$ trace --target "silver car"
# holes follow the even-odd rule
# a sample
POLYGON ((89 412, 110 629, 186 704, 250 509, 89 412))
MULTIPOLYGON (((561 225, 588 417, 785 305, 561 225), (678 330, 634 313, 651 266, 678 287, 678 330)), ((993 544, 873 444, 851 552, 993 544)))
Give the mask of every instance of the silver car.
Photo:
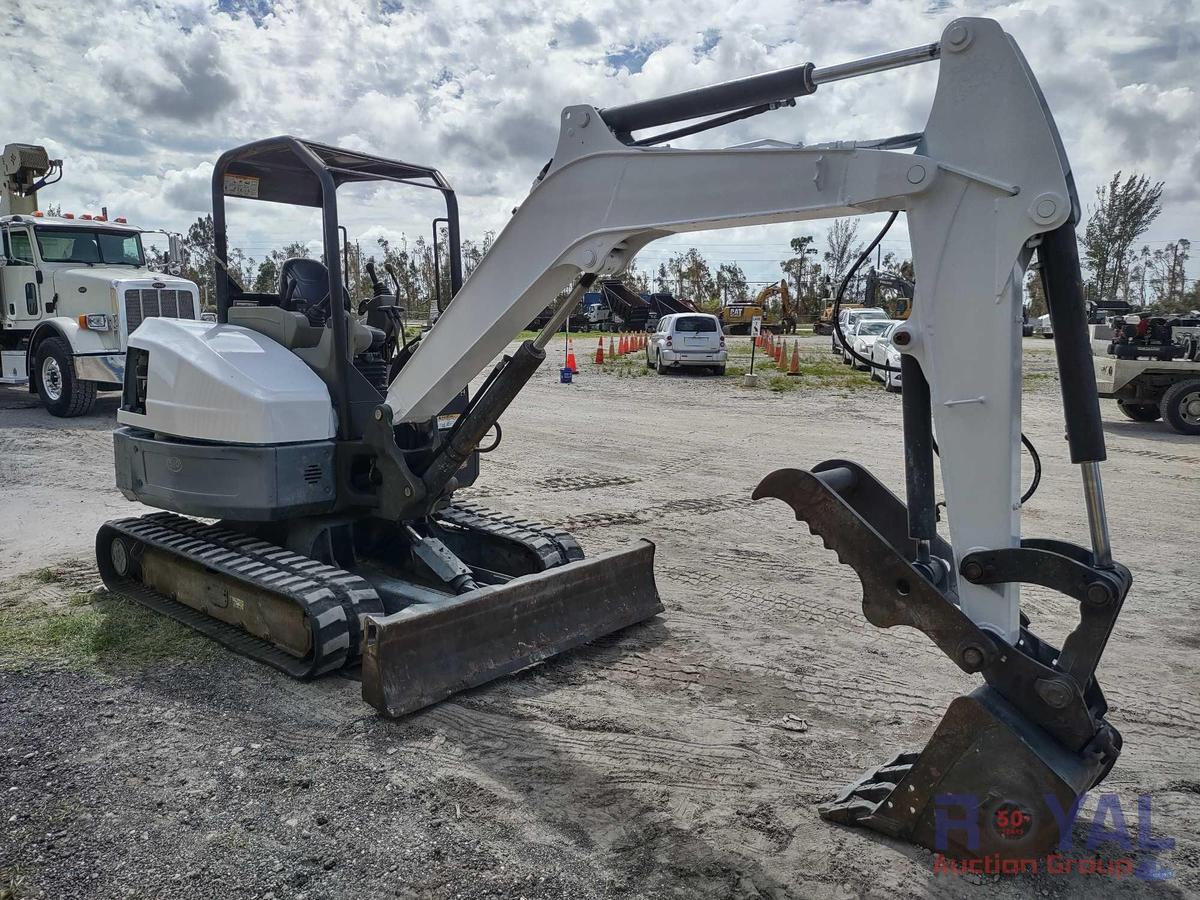
POLYGON ((660 319, 656 331, 651 334, 647 344, 646 365, 657 369, 660 374, 672 369, 689 368, 707 368, 719 375, 724 375, 728 356, 725 337, 719 321, 715 315, 697 313, 668 314, 660 319))

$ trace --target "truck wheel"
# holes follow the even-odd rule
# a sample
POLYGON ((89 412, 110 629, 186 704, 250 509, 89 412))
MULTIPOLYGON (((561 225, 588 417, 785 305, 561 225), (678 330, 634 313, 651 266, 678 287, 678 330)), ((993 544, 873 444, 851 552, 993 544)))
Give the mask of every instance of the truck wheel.
POLYGON ((39 345, 35 361, 35 372, 37 391, 43 403, 51 414, 58 417, 76 417, 90 412, 96 400, 96 386, 94 382, 82 381, 76 378, 70 345, 61 337, 47 338, 39 345))
POLYGON ((1118 408, 1129 419, 1140 422, 1153 422, 1158 420, 1161 416, 1158 405, 1153 403, 1139 403, 1118 400, 1118 408))
POLYGON ((1163 419, 1178 433, 1189 435, 1200 435, 1200 379, 1186 379, 1173 384, 1162 397, 1160 408, 1163 419))

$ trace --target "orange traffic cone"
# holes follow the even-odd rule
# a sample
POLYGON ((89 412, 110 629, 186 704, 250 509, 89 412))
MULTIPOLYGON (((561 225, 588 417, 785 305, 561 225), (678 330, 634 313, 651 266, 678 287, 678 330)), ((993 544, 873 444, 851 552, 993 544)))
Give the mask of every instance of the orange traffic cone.
POLYGON ((800 376, 800 361, 798 349, 798 340, 793 343, 793 345, 788 374, 790 376, 800 376))
POLYGON ((783 342, 779 341, 773 340, 773 355, 776 363, 781 365, 783 357, 783 342))
POLYGON ((568 339, 568 349, 565 364, 565 368, 569 369, 574 374, 578 374, 578 369, 575 354, 573 348, 573 340, 568 339))
POLYGON ((608 354, 609 358, 614 358, 616 357, 614 340, 610 334, 608 346, 608 354))
POLYGON ((604 361, 604 341, 602 337, 599 340, 597 349, 595 355, 594 361, 596 365, 603 365, 604 361))
POLYGON ((628 352, 627 336, 622 332, 620 339, 618 350, 618 354, 622 356, 626 355, 628 352))

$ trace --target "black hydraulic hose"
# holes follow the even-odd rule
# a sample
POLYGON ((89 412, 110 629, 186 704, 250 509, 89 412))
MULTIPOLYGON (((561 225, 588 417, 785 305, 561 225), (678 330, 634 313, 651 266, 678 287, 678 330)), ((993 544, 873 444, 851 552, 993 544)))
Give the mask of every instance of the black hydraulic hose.
POLYGON ((631 146, 639 147, 652 146, 699 133, 774 110, 786 106, 795 106, 795 98, 757 105, 703 121, 689 126, 632 141, 631 146))
MULTIPOLYGON (((861 253, 844 277, 835 296, 833 315, 835 333, 845 352, 849 353, 852 358, 871 367, 875 365, 873 361, 864 357, 847 344, 839 317, 840 305, 850 282, 857 271, 887 234, 898 215, 898 211, 893 211, 882 228, 865 250, 861 253)), ((1033 477, 1030 485, 1021 498, 1022 505, 1032 497, 1040 484, 1042 473, 1041 457, 1028 437, 1022 432, 1020 436, 1022 443, 1029 452, 1034 469, 1033 477)), ((885 361, 884 366, 885 375, 897 370, 885 361)), ((930 437, 934 453, 941 456, 936 440, 930 437)), ((1074 240, 1073 228, 1070 239, 1074 240)))
MULTIPOLYGON (((887 234, 898 215, 898 211, 893 211, 882 228, 872 241, 859 256, 844 277, 835 296, 833 307, 833 319, 836 335, 845 352, 849 353, 852 358, 870 367, 874 366, 873 362, 855 351, 847 343, 841 326, 839 314, 842 300, 850 282, 857 271, 887 234)), ((884 369, 887 374, 896 370, 885 361, 884 369)))
POLYGON ((502 429, 500 423, 496 422, 493 427, 496 434, 495 438, 491 444, 485 447, 481 445, 477 448, 477 452, 481 453, 489 453, 495 450, 500 444, 502 440, 502 429))

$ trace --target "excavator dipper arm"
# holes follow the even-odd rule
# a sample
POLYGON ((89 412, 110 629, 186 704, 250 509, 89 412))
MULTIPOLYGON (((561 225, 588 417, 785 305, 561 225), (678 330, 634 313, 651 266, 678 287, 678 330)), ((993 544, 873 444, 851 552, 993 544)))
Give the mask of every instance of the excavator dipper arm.
POLYGON ((906 212, 917 283, 912 314, 893 337, 903 356, 907 506, 855 464, 832 460, 809 471, 781 470, 766 477, 754 496, 782 498, 859 575, 868 619, 882 628, 903 623, 923 630, 962 670, 983 674, 988 685, 954 703, 924 753, 904 755, 847 790, 824 814, 962 855, 1039 852, 1053 845, 1056 821, 1045 798, 1068 804, 1106 775, 1121 745, 1092 674, 1131 579, 1111 558, 1098 467, 1105 453, 1085 331, 1074 228, 1079 211, 1069 165, 1040 88, 1013 40, 991 19, 952 21, 937 44, 825 69, 809 65, 619 109, 565 108, 555 156, 479 265, 390 387, 385 401, 396 424, 426 422, 494 359, 558 291, 579 278, 620 273, 646 243, 674 233, 900 210, 906 212), (911 140, 795 146, 766 141, 742 148, 685 150, 633 141, 632 131, 810 94, 822 83, 926 60, 940 60, 937 88, 925 130, 911 140), (1093 547, 1020 539, 1021 284, 1035 248, 1039 252, 1055 327, 1072 459, 1081 465, 1093 547), (1062 654, 1029 632, 1019 607, 1019 583, 1052 584, 1078 600, 1084 613, 1062 654), (947 839, 934 831, 937 798, 952 794, 971 807, 985 828, 947 839), (937 535, 934 512, 933 454, 935 429, 949 524, 949 543, 937 535), (1015 808, 1036 823, 1018 835, 996 829, 1015 808))

